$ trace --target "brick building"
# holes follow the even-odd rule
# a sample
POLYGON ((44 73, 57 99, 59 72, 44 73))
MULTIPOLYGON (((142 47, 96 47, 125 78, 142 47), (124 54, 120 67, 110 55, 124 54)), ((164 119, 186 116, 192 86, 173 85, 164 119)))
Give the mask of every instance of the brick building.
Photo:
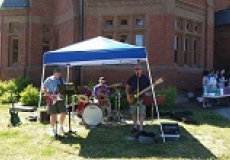
POLYGON ((215 13, 215 37, 214 41, 215 47, 214 64, 214 68, 219 70, 224 69, 226 69, 228 73, 229 72, 230 66, 230 45, 229 47, 230 39, 230 28, 229 30, 230 22, 230 9, 228 8, 223 10, 222 10, 215 13))
MULTIPOLYGON (((229 4, 229 0, 0 0, 1 7, 0 14, 1 33, 0 36, 0 79, 7 79, 21 75, 28 76, 32 78, 35 84, 39 85, 41 76, 42 56, 45 51, 52 50, 93 37, 100 35, 120 41, 132 44, 145 46, 147 50, 153 77, 153 79, 163 76, 165 80, 164 86, 169 85, 174 85, 181 89, 189 90, 199 88, 203 70, 213 68, 214 12, 220 10, 225 9, 229 4)), ((132 72, 132 67, 129 65, 110 65, 112 66, 84 67, 76 67, 72 68, 70 78, 78 83, 86 84, 90 81, 97 81, 98 76, 104 76, 108 79, 108 83, 124 82, 132 72)))

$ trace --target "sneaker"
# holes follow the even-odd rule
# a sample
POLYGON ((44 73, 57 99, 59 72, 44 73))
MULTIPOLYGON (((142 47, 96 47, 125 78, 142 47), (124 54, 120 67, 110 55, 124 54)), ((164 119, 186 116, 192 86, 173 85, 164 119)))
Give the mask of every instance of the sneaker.
POLYGON ((132 128, 130 132, 133 133, 139 132, 138 131, 138 129, 136 128, 132 128))
POLYGON ((49 134, 51 137, 55 137, 56 133, 56 129, 51 128, 49 132, 49 134))
POLYGON ((59 132, 60 135, 64 135, 65 133, 64 128, 62 127, 60 127, 59 132))

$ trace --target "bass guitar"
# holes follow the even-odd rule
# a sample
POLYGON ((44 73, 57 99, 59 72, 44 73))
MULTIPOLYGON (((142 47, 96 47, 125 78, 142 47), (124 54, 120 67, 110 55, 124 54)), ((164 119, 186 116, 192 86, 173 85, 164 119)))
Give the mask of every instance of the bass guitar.
POLYGON ((131 94, 129 99, 126 100, 131 104, 133 104, 139 96, 140 96, 149 90, 153 87, 154 89, 155 86, 164 82, 163 78, 160 78, 154 82, 155 83, 147 87, 138 93, 134 94, 131 94))

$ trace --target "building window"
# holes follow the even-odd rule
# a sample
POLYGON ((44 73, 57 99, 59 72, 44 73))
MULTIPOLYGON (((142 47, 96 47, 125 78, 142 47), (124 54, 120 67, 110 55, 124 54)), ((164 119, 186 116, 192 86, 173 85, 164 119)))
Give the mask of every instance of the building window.
POLYGON ((128 38, 127 34, 121 34, 120 37, 120 42, 127 43, 128 43, 128 38))
POLYGON ((200 45, 199 43, 200 41, 198 37, 196 37, 193 42, 193 64, 198 67, 199 67, 200 63, 199 65, 199 59, 200 45))
POLYGON ((106 26, 113 26, 113 20, 106 20, 106 26))
POLYGON ((185 29, 188 30, 189 30, 190 27, 188 22, 185 22, 185 29))
POLYGON ((141 34, 136 34, 135 37, 135 45, 139 46, 143 46, 143 35, 141 34))
POLYGON ((177 63, 178 63, 178 36, 176 36, 178 35, 174 36, 174 62, 177 63))
POLYGON ((101 27, 102 25, 101 31, 101 35, 102 35, 107 38, 114 39, 121 42, 126 43, 128 43, 140 46, 144 46, 144 41, 145 29, 145 15, 141 13, 140 14, 130 15, 115 15, 117 16, 111 15, 107 15, 102 17, 101 20, 101 27), (105 24, 116 26, 117 27, 110 27, 110 28, 105 24))
POLYGON ((10 64, 17 63, 18 63, 19 49, 19 43, 18 36, 11 36, 10 41, 10 54, 9 61, 10 59, 10 64))
POLYGON ((43 25, 43 47, 42 45, 43 49, 42 47, 43 54, 44 53, 51 50, 51 27, 48 25, 43 25))
POLYGON ((184 59, 184 64, 185 64, 189 63, 187 61, 188 56, 187 58, 188 54, 188 39, 189 38, 185 37, 183 43, 183 50, 184 54, 183 61, 184 59))
POLYGON ((43 53, 51 50, 50 45, 50 41, 46 40, 43 40, 43 53))
POLYGON ((19 34, 19 28, 20 30, 19 23, 10 23, 10 33, 13 34, 19 34))
POLYGON ((126 19, 121 19, 121 23, 119 24, 124 25, 128 25, 128 20, 126 19))
POLYGON ((107 34, 109 35, 105 35, 106 38, 113 39, 113 35, 107 34))
POLYGON ((144 24, 144 23, 143 19, 136 19, 136 26, 143 26, 144 24))
POLYGON ((178 66, 182 67, 186 66, 187 67, 200 67, 204 65, 204 61, 200 61, 204 59, 200 59, 204 56, 204 50, 201 50, 203 43, 201 43, 203 39, 202 28, 202 23, 200 22, 194 21, 190 19, 183 19, 180 17, 175 19, 175 27, 174 46, 174 61, 178 66), (182 23, 181 28, 180 27, 180 23, 181 25, 182 23))

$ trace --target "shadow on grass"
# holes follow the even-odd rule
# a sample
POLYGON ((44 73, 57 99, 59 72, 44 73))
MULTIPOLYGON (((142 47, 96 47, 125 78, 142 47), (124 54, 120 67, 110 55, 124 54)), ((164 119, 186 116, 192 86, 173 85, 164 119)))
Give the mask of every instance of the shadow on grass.
MULTIPOLYGON (((170 141, 163 143, 161 138, 159 138, 159 141, 150 145, 139 144, 137 140, 128 140, 127 137, 130 136, 129 133, 131 126, 127 125, 113 126, 105 126, 101 125, 91 130, 86 138, 82 138, 78 136, 70 136, 66 137, 61 140, 62 143, 71 145, 78 144, 80 145, 80 149, 79 156, 87 158, 152 158, 171 158, 194 159, 206 159, 215 158, 215 156, 195 138, 182 127, 180 127, 181 134, 181 138, 177 141, 170 141)), ((144 127, 149 131, 154 130, 159 136, 159 125, 149 125, 144 127)))
MULTIPOLYGON (((202 108, 202 103, 194 102, 188 102, 186 103, 182 103, 176 104, 174 108, 173 107, 173 112, 190 112, 193 114, 191 115, 187 115, 192 118, 190 119, 197 121, 198 125, 210 125, 223 128, 229 128, 230 126, 229 120, 226 118, 225 118, 216 112, 215 110, 220 109, 222 108, 223 110, 226 109, 226 106, 214 106, 211 108, 205 108, 207 109, 202 108)), ((167 118, 174 119, 170 116, 169 115, 171 112, 167 115, 165 117, 164 113, 160 112, 161 119, 162 118, 167 118)), ((185 117, 187 117, 187 116, 186 114, 185 117)), ((192 122, 191 125, 193 125, 192 122)), ((185 123, 188 124, 190 123, 185 123)), ((175 118, 174 120, 176 120, 175 118)), ((179 121, 178 119, 177 121, 179 121)))

